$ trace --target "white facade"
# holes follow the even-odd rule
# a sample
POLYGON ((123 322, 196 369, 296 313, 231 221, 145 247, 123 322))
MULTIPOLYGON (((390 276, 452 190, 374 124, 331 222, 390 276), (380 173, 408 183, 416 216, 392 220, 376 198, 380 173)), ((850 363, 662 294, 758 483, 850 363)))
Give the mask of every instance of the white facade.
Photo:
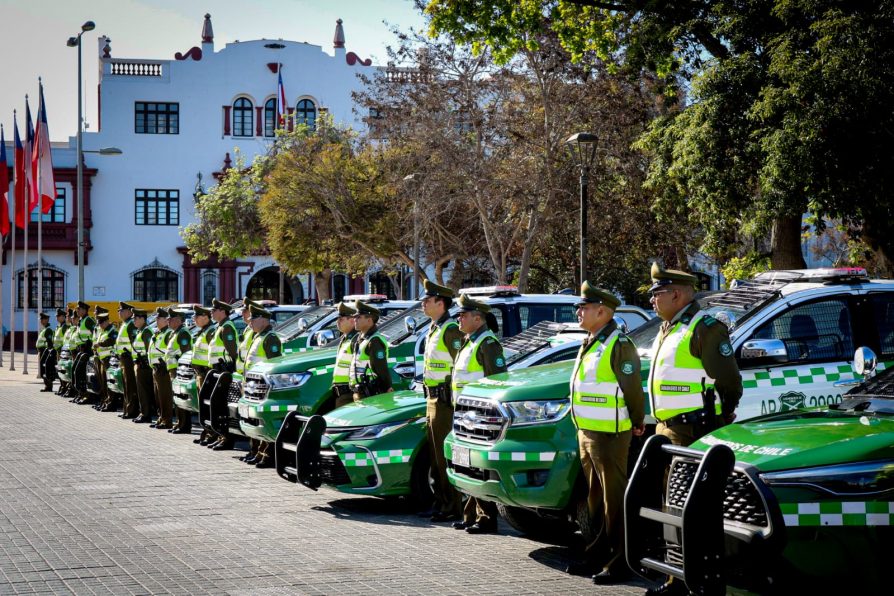
MULTIPOLYGON (((254 156, 266 152, 273 139, 265 128, 264 103, 277 96, 277 68, 281 71, 289 111, 295 110, 303 99, 312 101, 316 116, 328 111, 336 123, 363 127, 361 117, 354 113, 351 93, 362 86, 357 73, 373 74, 371 64, 346 51, 340 19, 338 23, 331 55, 320 46, 284 40, 261 40, 231 43, 215 52, 210 19, 206 17, 200 46, 170 60, 116 58, 104 37, 100 37, 97 61, 100 71, 98 101, 87 103, 99 106, 98 131, 83 133, 85 170, 96 169, 95 177, 84 176, 91 187, 89 194, 90 244, 85 272, 85 301, 136 300, 133 274, 148 267, 159 267, 177 274, 177 301, 203 301, 203 275, 209 268, 187 271, 180 228, 194 221, 194 195, 199 177, 204 190, 216 184, 215 174, 223 171, 228 154, 235 164, 236 147, 248 164, 254 156), (177 198, 175 223, 168 225, 137 225, 137 202, 149 207, 153 192, 177 198), (137 121, 137 111, 155 108, 160 103, 166 111, 177 105, 177 134, 137 133, 137 127, 151 131, 153 126, 137 121), (234 105, 242 98, 251 101, 251 128, 248 136, 236 136, 234 105), (102 156, 89 152, 110 147, 120 148, 123 156, 102 156)), ((249 279, 265 266, 273 264, 269 257, 239 259, 233 271, 210 264, 211 278, 217 273, 218 291, 227 299, 244 295, 249 279)), ((78 276, 74 246, 61 250, 44 250, 44 262, 65 272, 65 301, 77 300, 78 276)), ((3 269, 3 320, 7 327, 14 312, 17 329, 21 329, 21 309, 10 310, 10 276, 8 264, 3 269)), ((75 168, 75 138, 66 146, 53 146, 58 183, 60 168, 75 168)), ((72 205, 75 193, 72 182, 60 182, 66 191, 65 219, 71 226, 75 220, 72 205)), ((17 239, 16 270, 22 270, 22 230, 17 239)), ((307 276, 303 276, 303 298, 311 296, 307 276)), ((36 264, 36 250, 29 251, 28 264, 36 264)), ((85 51, 85 68, 90 68, 89 50, 85 51)), ((36 315, 28 327, 33 331, 37 326, 36 315)), ((7 151, 12 161, 11 143, 7 151)))

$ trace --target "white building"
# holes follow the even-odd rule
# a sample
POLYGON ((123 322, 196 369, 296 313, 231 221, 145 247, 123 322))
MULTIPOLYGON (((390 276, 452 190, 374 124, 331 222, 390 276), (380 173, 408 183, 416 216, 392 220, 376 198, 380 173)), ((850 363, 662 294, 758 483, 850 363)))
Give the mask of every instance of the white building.
MULTIPOLYGON (((169 60, 115 58, 107 37, 100 37, 97 59, 99 75, 97 131, 84 133, 85 301, 160 300, 209 303, 214 295, 230 300, 243 296, 249 288, 276 299, 279 271, 269 256, 248 257, 235 261, 193 263, 187 254, 178 229, 194 221, 194 191, 213 186, 221 172, 231 164, 237 146, 247 162, 267 150, 274 136, 278 73, 282 75, 291 121, 312 124, 324 111, 330 113, 336 123, 364 126, 353 110, 351 93, 362 86, 357 73, 372 70, 371 63, 346 50, 341 19, 337 21, 331 55, 320 46, 284 40, 259 40, 231 43, 215 52, 210 14, 205 16, 200 45, 169 60), (121 149, 123 157, 102 156, 92 153, 109 146, 121 149)), ((68 144, 54 144, 53 157, 59 196, 56 207, 43 222, 44 311, 78 299, 77 245, 76 142, 73 137, 68 144)), ((11 281, 7 241, 3 254, 3 319, 8 326, 12 314, 21 330, 23 273, 22 230, 18 231, 15 272, 11 281), (16 285, 16 304, 10 309, 10 282, 16 285)), ((299 302, 314 295, 311 280, 292 279, 287 290, 287 301, 299 302)), ((335 276, 335 295, 364 289, 364 281, 335 276)), ((28 269, 36 267, 36 224, 30 226, 28 269)), ((37 329, 36 313, 28 326, 33 331, 37 329)))

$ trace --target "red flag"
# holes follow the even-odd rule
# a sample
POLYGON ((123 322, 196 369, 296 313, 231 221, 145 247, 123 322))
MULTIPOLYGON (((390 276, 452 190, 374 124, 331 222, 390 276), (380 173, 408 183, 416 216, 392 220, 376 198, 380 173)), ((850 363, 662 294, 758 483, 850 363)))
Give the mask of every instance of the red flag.
POLYGON ((19 134, 16 117, 14 114, 14 179, 15 223, 17 227, 24 229, 26 219, 25 215, 26 193, 26 161, 25 152, 19 134))
POLYGON ((34 130, 27 95, 26 97, 26 120, 25 124, 26 128, 26 141, 24 145, 24 154, 27 160, 25 176, 26 188, 26 195, 28 198, 28 212, 29 216, 37 206, 39 198, 37 193, 36 182, 36 163, 32 158, 33 149, 35 144, 34 130))
POLYGON ((9 187, 8 168, 5 144, 5 135, 1 124, 0 126, 0 236, 4 236, 8 234, 10 230, 10 226, 8 196, 9 187))
POLYGON ((41 206, 41 212, 45 214, 52 210, 56 196, 56 189, 47 121, 46 108, 43 91, 42 82, 39 86, 39 107, 35 142, 32 157, 33 168, 36 174, 36 193, 40 196, 41 206))

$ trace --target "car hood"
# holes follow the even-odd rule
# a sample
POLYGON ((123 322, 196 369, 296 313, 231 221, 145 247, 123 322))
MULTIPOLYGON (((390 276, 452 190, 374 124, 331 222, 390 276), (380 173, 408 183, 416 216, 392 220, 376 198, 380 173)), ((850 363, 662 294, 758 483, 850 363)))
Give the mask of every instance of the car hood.
POLYGON ((570 390, 569 384, 574 361, 561 362, 543 365, 497 374, 466 385, 463 389, 461 395, 503 401, 519 401, 535 399, 553 399, 568 398, 570 390))
POLYGON ((337 348, 321 348, 313 351, 289 354, 257 363, 250 368, 250 373, 269 374, 293 373, 306 371, 312 368, 333 364, 337 353, 337 348))
POLYGON ((837 412, 833 410, 811 410, 770 415, 740 424, 728 425, 709 434, 692 445, 694 449, 705 450, 714 444, 725 443, 733 449, 738 462, 754 465, 763 471, 773 471, 890 458, 894 458, 894 417, 837 412))
POLYGON ((367 398, 358 403, 349 404, 332 411, 324 416, 328 427, 347 427, 366 426, 401 421, 413 418, 424 416, 426 409, 426 398, 421 391, 406 390, 382 394, 367 398))

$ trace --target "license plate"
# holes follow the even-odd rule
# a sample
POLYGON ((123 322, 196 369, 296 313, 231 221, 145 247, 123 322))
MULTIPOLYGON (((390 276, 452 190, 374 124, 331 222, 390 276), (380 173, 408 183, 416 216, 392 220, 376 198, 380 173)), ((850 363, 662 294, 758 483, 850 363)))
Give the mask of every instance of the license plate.
POLYGON ((452 461, 456 466, 470 467, 470 451, 467 447, 453 446, 452 451, 452 461))
POLYGON ((238 407, 238 412, 240 417, 245 418, 250 418, 252 417, 249 412, 249 408, 247 405, 243 404, 239 404, 238 407))

